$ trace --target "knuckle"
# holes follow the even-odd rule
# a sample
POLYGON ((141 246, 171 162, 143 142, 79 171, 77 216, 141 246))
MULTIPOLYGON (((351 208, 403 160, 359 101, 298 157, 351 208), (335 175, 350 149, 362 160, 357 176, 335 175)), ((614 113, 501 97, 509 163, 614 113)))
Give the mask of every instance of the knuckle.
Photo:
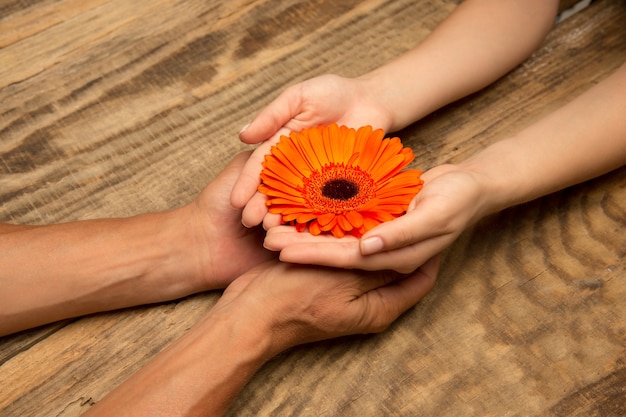
POLYGON ((392 249, 406 246, 412 243, 415 238, 411 227, 401 227, 395 231, 395 237, 393 241, 394 242, 390 242, 392 247, 389 249, 392 249))

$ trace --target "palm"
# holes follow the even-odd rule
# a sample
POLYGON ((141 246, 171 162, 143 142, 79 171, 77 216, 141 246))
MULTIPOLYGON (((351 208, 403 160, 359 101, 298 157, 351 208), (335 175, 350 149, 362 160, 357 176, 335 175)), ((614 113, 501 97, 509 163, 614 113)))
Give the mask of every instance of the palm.
POLYGON ((264 204, 265 198, 258 194, 254 195, 259 183, 259 177, 264 159, 274 144, 278 142, 280 136, 309 127, 333 123, 356 128, 366 125, 387 130, 390 126, 390 117, 382 106, 368 95, 368 91, 364 90, 359 81, 331 75, 324 75, 289 88, 260 113, 248 129, 241 134, 242 140, 251 143, 263 142, 254 152, 244 168, 231 196, 231 203, 237 207, 246 207, 244 214, 244 223, 255 226, 268 214, 264 204))
POLYGON ((385 242, 385 252, 362 256, 359 239, 348 237, 338 239, 331 236, 313 236, 307 233, 298 233, 294 228, 285 226, 269 230, 265 242, 266 247, 281 252, 281 259, 289 262, 371 270, 392 269, 406 273, 414 270, 451 244, 471 221, 476 220, 479 189, 472 176, 448 166, 440 166, 424 174, 425 186, 414 200, 406 215, 390 222, 381 224, 366 234, 363 239, 374 235, 382 237, 385 242))
POLYGON ((199 256, 208 260, 208 265, 203 272, 208 275, 205 279, 219 288, 223 288, 234 279, 252 267, 274 256, 262 247, 263 233, 257 229, 249 229, 242 226, 240 210, 233 208, 229 203, 228 197, 246 159, 245 155, 240 153, 234 160, 213 182, 204 189, 198 197, 190 206, 195 212, 194 217, 198 223, 198 230, 201 230, 201 239, 206 242, 199 256))
POLYGON ((336 123, 356 128, 366 125, 387 130, 390 126, 390 119, 384 109, 376 100, 372 100, 368 95, 368 91, 364 90, 359 81, 331 75, 325 75, 302 83, 293 92, 292 104, 299 104, 296 108, 298 109, 283 126, 290 130, 300 130, 304 128, 324 124, 336 123))

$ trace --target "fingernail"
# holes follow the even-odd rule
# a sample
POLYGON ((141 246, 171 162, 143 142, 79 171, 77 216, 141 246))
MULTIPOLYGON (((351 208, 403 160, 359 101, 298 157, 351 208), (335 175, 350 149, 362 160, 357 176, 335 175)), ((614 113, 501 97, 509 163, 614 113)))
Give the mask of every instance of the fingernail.
POLYGON ((371 237, 361 241, 360 247, 362 255, 367 255, 379 252, 383 249, 383 240, 379 237, 371 237))
POLYGON ((240 129, 239 134, 241 134, 243 132, 249 127, 250 123, 247 124, 241 128, 241 131, 240 129))

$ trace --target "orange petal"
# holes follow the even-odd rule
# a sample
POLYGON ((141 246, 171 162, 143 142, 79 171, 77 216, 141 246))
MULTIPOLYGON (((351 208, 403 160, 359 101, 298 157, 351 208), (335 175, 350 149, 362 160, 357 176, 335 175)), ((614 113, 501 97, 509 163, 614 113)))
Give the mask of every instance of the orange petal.
POLYGON ((345 218, 349 221, 354 228, 360 228, 363 224, 363 217, 359 212, 355 211, 349 211, 345 213, 344 214, 345 218))
POLYGON ((378 221, 380 223, 390 221, 396 218, 386 211, 376 211, 374 212, 369 212, 367 217, 365 218, 368 219, 374 219, 378 221))
POLYGON ((333 158, 336 162, 341 160, 342 150, 343 148, 341 143, 342 139, 339 132, 339 127, 334 123, 328 126, 328 134, 331 141, 333 158))
POLYGON ((292 149, 288 155, 286 152, 286 156, 293 157, 295 162, 305 167, 312 172, 318 169, 315 163, 309 159, 309 156, 302 146, 303 142, 308 141, 308 140, 304 130, 302 135, 295 132, 291 132, 289 138, 285 141, 287 146, 292 149))
POLYGON ((357 143, 362 144, 368 139, 371 134, 373 130, 372 126, 368 125, 361 127, 357 129, 356 134, 356 139, 357 143))
POLYGON ((336 216, 337 218, 337 223, 339 227, 348 232, 354 228, 353 226, 347 219, 344 215, 340 214, 336 216))
POLYGON ((394 206, 400 207, 404 210, 406 209, 415 196, 416 195, 410 194, 404 194, 402 195, 392 196, 381 200, 376 209, 385 210, 392 210, 394 206))
POLYGON ((369 217, 364 217, 364 223, 363 227, 364 233, 372 229, 379 224, 381 223, 369 217))
POLYGON ((264 184, 270 188, 282 190, 283 192, 288 193, 294 195, 301 195, 302 193, 298 187, 292 184, 285 182, 284 178, 279 177, 273 172, 267 170, 262 172, 260 176, 264 184))
POLYGON ((259 184, 259 191, 265 194, 270 197, 279 198, 283 198, 288 199, 292 201, 296 201, 301 203, 305 203, 304 198, 300 195, 302 194, 297 192, 295 193, 290 192, 289 188, 286 193, 283 189, 279 189, 269 186, 265 184, 259 184))
POLYGON ((310 175, 311 171, 299 152, 296 151, 293 147, 288 144, 290 143, 286 141, 284 142, 279 142, 272 150, 273 155, 282 163, 295 173, 303 177, 306 177, 310 175))
POLYGON ((297 215, 297 222, 302 223, 306 223, 310 221, 315 219, 317 216, 316 214, 312 213, 303 213, 297 215))
POLYGON ((374 198, 364 204, 359 210, 361 212, 371 210, 375 208, 380 202, 381 201, 377 198, 374 198))
POLYGON ((319 217, 318 219, 318 223, 320 223, 321 229, 323 231, 329 231, 334 227, 337 225, 337 220, 335 216, 334 215, 332 219, 328 224, 322 225, 319 221, 319 217))
POLYGON ((318 222, 314 220, 308 225, 309 232, 313 235, 317 235, 321 234, 322 231, 320 227, 318 222))
POLYGON ((346 235, 345 234, 344 230, 337 224, 336 226, 331 229, 331 232, 335 238, 341 238, 346 235))
POLYGON ((303 206, 283 205, 282 206, 278 205, 277 206, 273 206, 276 210, 280 210, 280 212, 284 215, 293 214, 297 214, 310 213, 311 209, 307 207, 303 206))
POLYGON ((311 128, 306 131, 301 140, 294 143, 298 148, 309 164, 312 170, 312 171, 320 169, 323 165, 321 163, 315 148, 312 145, 310 137, 310 131, 316 128, 311 128))
POLYGON ((378 161, 375 165, 370 171, 373 178, 377 181, 384 181, 389 178, 398 173, 404 166, 405 161, 403 155, 394 155, 384 161, 378 161))
POLYGON ((322 227, 327 225, 332 222, 332 221, 335 217, 335 214, 333 213, 326 213, 319 216, 318 217, 318 221, 322 227))
POLYGON ((293 173, 290 169, 279 163, 267 164, 270 165, 266 168, 278 176, 277 177, 282 179, 283 181, 293 185, 297 187, 302 187, 303 183, 302 178, 293 173))
POLYGON ((268 200, 268 202, 272 205, 281 205, 296 206, 301 209, 302 207, 306 207, 306 202, 303 198, 300 201, 292 199, 287 199, 279 197, 273 197, 268 200))
POLYGON ((331 135, 329 127, 325 126, 323 129, 319 129, 322 137, 323 148, 327 155, 330 161, 336 161, 335 156, 333 150, 333 146, 336 141, 331 135))
POLYGON ((325 150, 324 145, 323 137, 322 137, 320 129, 312 128, 308 130, 308 133, 311 147, 316 155, 321 168, 322 167, 332 162, 329 158, 325 150))
POLYGON ((364 170, 369 171, 377 156, 383 143, 381 140, 384 136, 384 132, 380 129, 378 129, 372 132, 360 149, 361 157, 359 162, 359 166, 364 170))
POLYGON ((346 128, 345 132, 345 136, 343 138, 343 149, 342 153, 341 158, 338 162, 346 164, 348 163, 355 152, 355 146, 356 132, 354 129, 350 129, 346 128))

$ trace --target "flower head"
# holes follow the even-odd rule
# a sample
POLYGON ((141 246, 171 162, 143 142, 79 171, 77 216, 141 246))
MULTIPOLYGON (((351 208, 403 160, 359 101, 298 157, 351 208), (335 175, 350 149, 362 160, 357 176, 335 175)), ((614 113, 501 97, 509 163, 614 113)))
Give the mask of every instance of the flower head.
POLYGON ((422 187, 421 170, 403 170, 414 158, 412 150, 403 146, 399 138, 385 138, 382 129, 373 130, 370 125, 356 129, 330 124, 332 125, 307 128, 282 137, 265 158, 259 191, 268 196, 267 205, 270 212, 280 214, 284 223, 295 225, 298 231, 308 230, 311 234, 332 233, 336 238, 349 234, 359 237, 380 223, 394 219, 404 214, 410 202, 422 187))

